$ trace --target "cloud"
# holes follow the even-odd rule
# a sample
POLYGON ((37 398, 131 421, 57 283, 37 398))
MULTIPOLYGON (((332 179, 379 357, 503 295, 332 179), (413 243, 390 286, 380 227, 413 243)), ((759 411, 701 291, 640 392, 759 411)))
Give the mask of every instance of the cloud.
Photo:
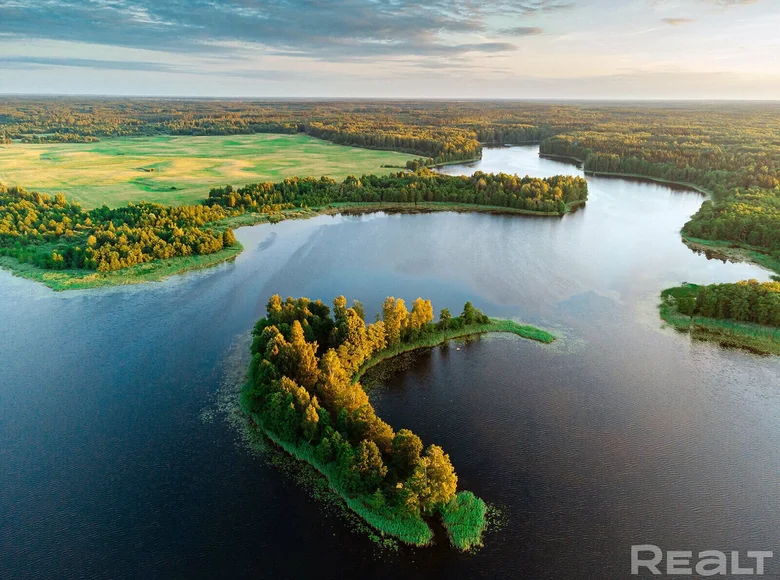
POLYGON ((46 57, 17 56, 13 57, 0 57, 0 69, 26 69, 32 67, 72 67, 117 70, 140 71, 173 72, 177 69, 163 63, 136 61, 122 61, 70 58, 46 57))
POLYGON ((758 0, 700 0, 700 1, 711 4, 724 7, 734 6, 739 5, 754 4, 758 2, 758 0))
POLYGON ((251 50, 336 61, 387 55, 455 55, 467 52, 497 52, 515 50, 509 43, 464 41, 468 36, 483 35, 487 31, 486 20, 490 15, 535 14, 570 8, 572 3, 558 0, 526 0, 520 3, 507 0, 488 0, 481 2, 464 2, 456 0, 430 0, 423 3, 417 0, 231 0, 8 0, 0 3, 0 34, 12 34, 19 37, 93 43, 183 53, 215 54, 221 50, 229 53, 238 43, 251 50))
POLYGON ((498 32, 503 35, 516 36, 520 37, 527 36, 539 35, 543 33, 544 29, 537 27, 521 26, 516 27, 500 29, 498 32))
POLYGON ((695 22, 695 19, 685 18, 662 18, 661 21, 666 24, 673 26, 678 26, 695 22))

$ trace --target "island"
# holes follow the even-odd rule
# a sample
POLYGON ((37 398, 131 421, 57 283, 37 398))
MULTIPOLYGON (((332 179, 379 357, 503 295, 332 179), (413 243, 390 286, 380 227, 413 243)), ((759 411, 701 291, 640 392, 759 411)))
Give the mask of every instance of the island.
POLYGON ((662 291, 661 315, 664 321, 680 331, 687 332, 697 339, 713 341, 726 346, 734 346, 762 354, 780 354, 780 282, 760 283, 754 279, 733 284, 718 284, 706 285, 686 284, 662 291))
POLYGON ((272 295, 267 305, 267 314, 254 326, 248 379, 241 393, 241 405, 252 424, 292 456, 315 467, 349 508, 380 533, 410 545, 423 546, 430 544, 434 535, 428 522, 435 518, 443 525, 453 546, 464 551, 480 546, 486 525, 486 503, 469 491, 458 491, 458 478, 448 455, 435 443, 425 448, 420 438, 408 429, 395 430, 377 415, 358 379, 369 367, 409 350, 432 347, 454 338, 490 332, 507 332, 548 344, 556 339, 549 332, 509 320, 491 319, 467 301, 460 316, 453 317, 448 309, 443 309, 436 323, 431 302, 418 297, 409 311, 403 299, 388 297, 382 305, 382 316, 366 325, 363 305, 356 301, 349 308, 343 295, 333 301, 333 312, 323 301, 272 295))

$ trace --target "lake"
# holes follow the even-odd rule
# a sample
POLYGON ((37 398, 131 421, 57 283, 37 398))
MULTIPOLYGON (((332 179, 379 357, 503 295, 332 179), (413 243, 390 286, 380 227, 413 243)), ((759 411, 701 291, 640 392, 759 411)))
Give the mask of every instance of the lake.
MULTIPOLYGON (((588 206, 562 218, 454 214, 327 216, 236 230, 246 249, 233 263, 144 286, 58 293, 0 270, 0 570, 10 578, 59 578, 328 577, 329 571, 385 577, 503 577, 588 579, 629 577, 631 544, 657 544, 665 550, 772 550, 780 546, 780 361, 694 341, 662 326, 657 310, 660 289, 685 281, 699 283, 768 280, 770 273, 754 265, 722 263, 691 252, 681 241, 678 230, 703 201, 699 194, 654 184, 590 176, 588 206), (331 300, 340 294, 363 301, 371 318, 385 296, 431 298, 435 308, 459 312, 467 299, 490 315, 540 325, 561 337, 551 347, 500 334, 423 353, 370 392, 378 414, 396 429, 407 427, 449 452, 462 486, 499 508, 503 523, 476 555, 460 554, 442 544, 426 549, 382 550, 328 512, 291 478, 249 451, 219 408, 246 364, 247 335, 273 293, 331 300)), ((538 147, 487 148, 481 163, 447 166, 445 172, 502 171, 524 175, 583 174, 575 165, 538 158, 538 147)))

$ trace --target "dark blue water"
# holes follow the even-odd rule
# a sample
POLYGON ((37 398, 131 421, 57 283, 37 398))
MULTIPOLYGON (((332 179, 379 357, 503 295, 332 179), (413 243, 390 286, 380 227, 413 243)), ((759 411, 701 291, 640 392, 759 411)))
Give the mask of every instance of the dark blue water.
MULTIPOLYGON (((745 264, 723 264, 692 253, 680 241, 678 229, 701 203, 701 196, 663 186, 591 177, 588 207, 561 219, 454 214, 317 218, 237 230, 246 250, 234 263, 140 287, 58 293, 0 271, 0 578, 51 578, 336 577, 332 572, 382 576, 577 578, 628 578, 630 544, 653 543, 668 549, 758 550, 780 548, 780 362, 697 342, 662 328, 656 309, 660 289, 675 283, 768 279, 768 272, 745 264), (379 413, 396 428, 409 427, 450 453, 462 485, 500 507, 507 521, 476 555, 460 555, 445 546, 385 553, 330 514, 285 475, 239 445, 236 432, 216 409, 218 393, 243 367, 247 333, 273 293, 329 299, 342 293, 376 311, 385 296, 432 298, 435 307, 458 311, 467 299, 490 314, 543 325, 563 338, 549 347, 503 335, 433 350, 371 392, 379 413)), ((572 166, 537 158, 535 147, 488 150, 477 168, 543 175, 579 172, 572 166)))

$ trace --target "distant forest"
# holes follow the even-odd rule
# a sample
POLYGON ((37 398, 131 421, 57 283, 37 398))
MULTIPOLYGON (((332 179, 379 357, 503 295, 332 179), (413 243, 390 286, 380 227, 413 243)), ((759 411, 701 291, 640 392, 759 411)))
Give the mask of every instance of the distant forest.
MULTIPOLYGON (((188 135, 218 135, 262 132, 303 133, 346 145, 398 151, 420 156, 408 168, 480 158, 482 146, 538 142, 542 154, 568 157, 581 161, 587 171, 646 177, 692 185, 713 195, 683 228, 684 236, 735 245, 768 254, 780 262, 780 105, 771 103, 694 104, 672 103, 615 104, 605 103, 466 102, 250 101, 74 99, 13 98, 0 101, 0 143, 19 141, 85 141, 106 137, 165 134, 188 135)), ((215 203, 250 203, 259 191, 244 188, 239 199, 234 191, 215 192, 215 203)), ((526 198, 510 198, 507 207, 525 207, 526 198)), ((484 195, 492 192, 490 183, 484 195)))
POLYGON ((581 159, 586 170, 651 177, 692 184, 714 194, 683 230, 687 236, 749 245, 780 259, 780 107, 776 104, 554 104, 523 102, 312 102, 172 100, 74 99, 13 98, 0 101, 0 140, 85 141, 103 137, 167 134, 186 135, 217 135, 265 132, 302 133, 347 145, 398 151, 421 156, 411 167, 480 158, 482 146, 540 141, 542 153, 581 159))

